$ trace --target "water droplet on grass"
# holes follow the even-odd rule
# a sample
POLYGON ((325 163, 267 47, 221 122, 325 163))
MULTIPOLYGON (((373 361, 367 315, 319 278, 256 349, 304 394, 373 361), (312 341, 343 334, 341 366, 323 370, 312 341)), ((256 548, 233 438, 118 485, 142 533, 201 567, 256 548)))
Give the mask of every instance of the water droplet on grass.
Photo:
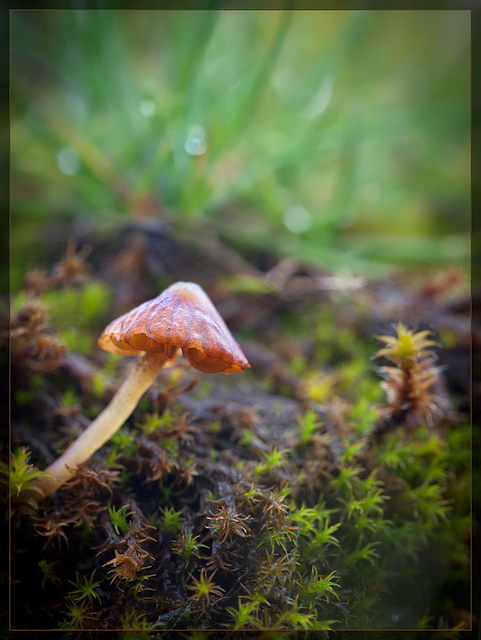
POLYGON ((152 117, 156 111, 156 107, 155 103, 151 100, 145 99, 147 100, 143 100, 140 104, 140 111, 143 116, 148 117, 152 117))
POLYGON ((64 175, 71 176, 77 175, 81 171, 82 163, 80 157, 75 149, 70 146, 63 146, 57 151, 56 158, 57 167, 64 175))
POLYGON ((296 206, 288 209, 284 216, 284 223, 288 230, 296 234, 300 234, 308 230, 312 224, 312 216, 306 209, 300 206, 296 206))
POLYGON ((206 133, 205 129, 199 125, 195 125, 190 128, 186 139, 184 143, 184 148, 187 153, 192 156, 199 156, 204 154, 207 150, 206 133))

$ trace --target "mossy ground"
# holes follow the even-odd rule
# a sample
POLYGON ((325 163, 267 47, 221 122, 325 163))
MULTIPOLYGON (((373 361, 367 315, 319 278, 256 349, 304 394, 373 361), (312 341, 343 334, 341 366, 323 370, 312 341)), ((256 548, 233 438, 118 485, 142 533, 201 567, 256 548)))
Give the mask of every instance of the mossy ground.
MULTIPOLYGON (((399 628, 435 629, 435 639, 459 635, 437 630, 469 625, 470 300, 468 283, 471 194, 471 15, 469 11, 300 11, 293 2, 278 11, 120 11, 11 11, 11 185, 11 227, 1 236, 11 243, 11 261, 2 282, 12 289, 11 446, 3 449, 3 477, 13 455, 11 534, 11 624, 31 639, 53 628, 59 637, 109 636, 136 637, 249 638, 270 626, 270 637, 306 633, 339 638, 387 637, 384 633, 351 629, 388 628, 387 636, 399 640, 399 628), (163 372, 127 423, 92 459, 72 484, 37 508, 31 482, 104 408, 132 363, 99 351, 95 341, 108 321, 180 280, 197 281, 209 293, 252 363, 252 370, 232 377, 198 375, 181 362, 163 372), (383 345, 374 336, 391 334, 400 321, 415 330, 432 329, 437 363, 417 362, 405 371, 386 360, 372 358, 383 345)), ((479 347, 479 317, 474 319, 474 348, 479 347)), ((475 521, 473 553, 480 545, 475 521)), ((8 340, 6 319, 0 339, 8 340)))
POLYGON ((151 297, 175 280, 193 280, 204 286, 240 342, 253 368, 236 376, 198 374, 181 361, 163 371, 123 428, 85 464, 78 476, 35 510, 35 499, 14 504, 11 520, 11 623, 13 629, 56 629, 72 635, 77 630, 116 630, 123 639, 148 630, 150 634, 194 630, 253 630, 317 630, 335 638, 341 629, 461 629, 469 627, 470 458, 469 389, 465 381, 469 366, 469 319, 458 310, 461 275, 454 292, 447 275, 445 288, 429 289, 436 274, 410 284, 408 276, 392 282, 333 282, 327 274, 298 263, 278 264, 267 254, 249 256, 250 265, 225 246, 223 272, 200 244, 195 250, 161 224, 155 234, 140 225, 123 233, 121 251, 116 251, 116 238, 89 238, 91 254, 80 260, 73 249, 55 266, 29 274, 12 304, 12 449, 21 473, 45 468, 106 404, 133 360, 104 354, 94 346, 96 337, 114 315, 151 297), (392 324, 401 320, 415 329, 432 330, 440 371, 434 392, 443 408, 438 414, 420 414, 415 407, 389 423, 381 420, 387 397, 373 355, 382 345, 374 336, 393 333, 392 324), (160 238, 179 269, 168 267, 152 247, 160 238))

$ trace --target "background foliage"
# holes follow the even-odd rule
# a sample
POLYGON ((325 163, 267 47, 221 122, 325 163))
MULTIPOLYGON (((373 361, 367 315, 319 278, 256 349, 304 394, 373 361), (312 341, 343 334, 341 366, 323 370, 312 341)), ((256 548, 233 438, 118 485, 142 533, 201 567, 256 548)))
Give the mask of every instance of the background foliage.
POLYGON ((300 257, 337 270, 383 273, 387 264, 415 265, 468 264, 470 215, 469 171, 470 165, 470 17, 468 11, 73 11, 15 11, 11 19, 12 112, 11 117, 12 219, 12 282, 15 288, 27 265, 43 254, 49 238, 67 234, 66 228, 104 230, 126 216, 145 214, 169 217, 174 224, 189 229, 210 224, 226 239, 248 249, 267 246, 282 255, 300 257))

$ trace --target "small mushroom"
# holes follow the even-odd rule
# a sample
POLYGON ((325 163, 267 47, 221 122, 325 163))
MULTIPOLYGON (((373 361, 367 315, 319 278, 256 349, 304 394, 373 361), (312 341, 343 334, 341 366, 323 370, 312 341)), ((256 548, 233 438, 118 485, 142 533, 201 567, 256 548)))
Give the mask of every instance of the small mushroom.
POLYGON ((142 355, 136 363, 107 406, 89 426, 45 472, 51 475, 39 477, 37 484, 45 496, 49 495, 75 474, 76 468, 86 460, 110 438, 130 416, 145 391, 151 386, 162 367, 176 358, 180 349, 194 368, 207 373, 222 372, 228 374, 245 371, 250 365, 222 318, 203 289, 194 283, 180 282, 169 287, 157 297, 140 305, 110 323, 102 333, 98 341, 98 346, 105 350, 122 355, 142 355))

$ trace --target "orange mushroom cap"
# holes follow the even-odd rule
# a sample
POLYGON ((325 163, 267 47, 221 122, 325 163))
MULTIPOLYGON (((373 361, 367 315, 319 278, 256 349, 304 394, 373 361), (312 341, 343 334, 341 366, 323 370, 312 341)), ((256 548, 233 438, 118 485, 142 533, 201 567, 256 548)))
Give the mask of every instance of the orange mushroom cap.
POLYGON ((193 367, 203 372, 232 374, 246 370, 250 365, 222 318, 205 292, 199 285, 187 282, 179 282, 169 287, 157 297, 138 306, 113 321, 107 326, 98 339, 98 346, 107 351, 122 355, 137 355, 145 352, 164 354, 173 359, 179 348, 193 367))

